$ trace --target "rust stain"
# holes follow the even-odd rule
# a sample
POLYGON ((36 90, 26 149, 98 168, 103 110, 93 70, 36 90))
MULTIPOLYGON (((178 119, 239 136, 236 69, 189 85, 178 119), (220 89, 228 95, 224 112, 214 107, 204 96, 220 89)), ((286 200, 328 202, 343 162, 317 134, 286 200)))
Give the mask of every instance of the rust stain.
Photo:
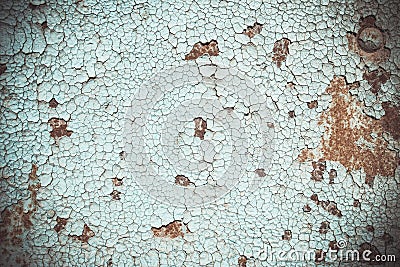
POLYGON ((0 74, 1 76, 4 72, 5 74, 5 72, 7 69, 7 68, 6 64, 0 64, 0 74))
POLYGON ((356 33, 348 33, 346 36, 348 40, 348 46, 349 50, 353 51, 361 57, 367 61, 376 63, 380 63, 386 61, 390 56, 390 50, 385 47, 386 37, 383 30, 379 28, 375 25, 376 19, 374 16, 368 16, 363 19, 361 19, 359 24, 361 29, 356 33))
POLYGON ((310 161, 315 158, 315 156, 312 150, 310 149, 306 148, 302 150, 301 151, 297 159, 299 162, 303 162, 310 161))
POLYGON ((215 39, 211 41, 206 43, 197 42, 199 43, 194 44, 194 45, 191 51, 185 56, 185 60, 194 60, 204 55, 204 54, 208 54, 210 56, 218 56, 219 52, 218 43, 215 39))
POLYGON ((162 226, 158 228, 156 227, 152 227, 151 229, 155 237, 169 238, 173 239, 179 237, 183 237, 185 233, 188 233, 189 231, 186 225, 184 225, 182 221, 178 220, 176 220, 166 225, 162 226), (185 232, 183 231, 186 230, 185 232))
POLYGON ((323 221, 325 222, 322 222, 320 227, 319 229, 319 233, 322 234, 326 234, 330 229, 330 223, 327 221, 323 221))
POLYGON ((265 169, 261 168, 260 169, 256 169, 255 172, 259 177, 265 177, 266 176, 265 169))
POLYGON ((241 267, 246 267, 247 265, 247 260, 248 260, 246 256, 242 255, 238 258, 238 266, 241 267))
POLYGON ((323 179, 323 175, 326 169, 326 162, 324 159, 320 159, 320 160, 312 162, 313 171, 311 173, 311 179, 315 181, 322 181, 323 179))
POLYGON ((325 261, 326 254, 322 249, 318 249, 316 250, 315 251, 315 261, 317 264, 325 261))
POLYGON ((204 140, 204 136, 207 128, 207 122, 200 117, 194 119, 195 127, 195 132, 194 136, 197 137, 198 137, 202 140, 204 140))
POLYGON ((286 58, 289 53, 289 45, 291 42, 290 40, 286 38, 282 38, 274 43, 273 51, 274 55, 273 54, 272 60, 276 63, 279 68, 281 67, 281 63, 286 60, 286 58))
POLYGON ((57 215, 56 221, 57 223, 54 227, 54 229, 57 233, 64 229, 67 223, 68 219, 66 218, 62 218, 58 216, 57 215))
POLYGON ((389 79, 390 77, 390 73, 386 72, 383 68, 379 68, 375 70, 370 72, 365 71, 363 75, 363 79, 367 81, 371 87, 371 91, 375 94, 377 94, 381 88, 381 85, 386 83, 389 79))
POLYGON ((37 175, 36 172, 37 174, 37 169, 38 169, 37 165, 33 164, 32 165, 31 173, 29 175, 29 179, 33 181, 37 179, 37 175))
POLYGON ((384 131, 390 133, 392 137, 396 140, 400 140, 400 111, 399 106, 394 106, 392 105, 388 102, 384 102, 383 101, 382 106, 385 111, 385 116, 382 117, 380 121, 381 121, 381 124, 384 131))
POLYGON ((77 236, 78 235, 71 235, 72 238, 76 240, 78 240, 84 243, 87 243, 89 239, 95 236, 95 233, 90 228, 87 224, 84 224, 84 228, 81 235, 77 236))
POLYGON ((118 178, 116 177, 112 179, 113 185, 116 186, 122 186, 123 184, 123 180, 122 178, 118 178))
POLYGON ((48 122, 52 128, 52 130, 49 135, 55 139, 56 139, 60 138, 64 136, 68 136, 68 137, 72 135, 73 131, 65 129, 67 128, 67 123, 64 119, 56 118, 50 118, 48 122))
POLYGON ((31 182, 37 179, 36 173, 37 169, 36 164, 32 164, 31 172, 29 175, 29 180, 28 191, 30 191, 30 198, 26 202, 20 199, 17 203, 6 208, 1 212, 0 235, 0 243, 9 245, 10 246, 18 246, 22 245, 22 236, 28 232, 33 226, 32 217, 34 213, 39 205, 37 198, 37 192, 41 186, 40 182, 35 184, 31 182))
POLYGON ((256 35, 261 33, 263 26, 262 24, 255 22, 253 26, 248 26, 247 29, 243 30, 243 32, 242 33, 246 35, 251 38, 252 38, 256 35))
POLYGON ((175 184, 182 186, 186 186, 185 187, 190 185, 193 184, 189 179, 189 178, 183 175, 177 175, 175 178, 175 184))
POLYGON ((316 100, 314 100, 310 102, 307 102, 307 105, 309 109, 313 109, 317 107, 318 107, 318 101, 316 100))
POLYGON ((52 108, 56 108, 59 104, 55 98, 52 98, 49 102, 49 107, 52 108))
POLYGON ((367 116, 363 113, 361 103, 354 97, 349 94, 349 90, 352 85, 348 85, 344 77, 334 77, 330 84, 326 90, 332 97, 332 102, 330 108, 321 114, 319 123, 325 125, 325 133, 321 143, 320 149, 323 154, 325 160, 340 162, 348 171, 363 169, 368 177, 374 177, 378 174, 384 176, 394 176, 394 172, 398 165, 398 157, 394 151, 388 149, 388 144, 381 135, 385 129, 384 124, 388 131, 395 135, 395 130, 391 125, 393 118, 389 117, 394 113, 390 112, 379 121, 367 116))
POLYGON ((335 169, 331 169, 329 172, 329 184, 333 184, 334 182, 334 180, 337 176, 337 171, 335 169))
POLYGON ((313 200, 316 205, 319 206, 331 214, 340 218, 342 215, 341 211, 337 208, 337 204, 333 201, 325 200, 319 200, 318 195, 316 194, 312 194, 314 195, 311 195, 310 199, 313 200))
POLYGON ((112 193, 110 193, 111 198, 115 200, 119 200, 121 199, 120 194, 122 193, 116 190, 113 190, 112 193))
POLYGON ((286 240, 288 241, 292 239, 292 234, 291 230, 285 230, 283 235, 282 236, 282 240, 286 240))

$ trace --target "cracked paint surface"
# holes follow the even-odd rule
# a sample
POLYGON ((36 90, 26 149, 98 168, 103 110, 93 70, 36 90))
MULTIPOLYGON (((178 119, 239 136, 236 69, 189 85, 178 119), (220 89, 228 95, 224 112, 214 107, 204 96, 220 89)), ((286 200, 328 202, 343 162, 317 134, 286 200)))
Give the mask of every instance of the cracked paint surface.
POLYGON ((18 0, 0 2, 0 133, 1 139, 0 178, 0 266, 364 266, 372 263, 364 261, 342 261, 328 257, 328 250, 370 252, 370 257, 396 255, 397 262, 385 266, 397 266, 400 256, 399 192, 400 82, 400 9, 397 1, 290 1, 141 1, 80 1, 18 0), (312 251, 312 257, 307 260, 276 260, 276 253, 294 251, 312 251))

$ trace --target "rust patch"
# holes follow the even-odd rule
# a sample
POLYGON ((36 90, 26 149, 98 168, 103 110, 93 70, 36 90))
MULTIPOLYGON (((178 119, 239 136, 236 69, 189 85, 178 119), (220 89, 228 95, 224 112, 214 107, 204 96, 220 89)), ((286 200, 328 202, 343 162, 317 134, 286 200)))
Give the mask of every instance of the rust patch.
POLYGON ((7 69, 7 68, 6 64, 0 64, 0 74, 1 76, 4 72, 5 74, 5 72, 7 69))
POLYGON ((326 200, 324 201, 319 200, 317 194, 312 194, 314 195, 311 195, 310 199, 313 200, 316 205, 319 206, 331 214, 340 218, 342 215, 341 211, 337 208, 337 204, 333 201, 326 200))
POLYGON ((84 224, 84 228, 81 235, 71 235, 71 236, 74 240, 78 240, 84 243, 87 243, 89 239, 95 236, 95 233, 90 228, 87 224, 84 224))
POLYGON ((68 219, 66 218, 62 218, 58 216, 57 215, 56 221, 57 223, 54 227, 54 229, 57 233, 64 229, 67 223, 68 219))
POLYGON ((238 258, 238 266, 241 267, 246 267, 247 265, 247 260, 248 260, 246 256, 242 255, 238 258))
POLYGON ((9 246, 20 246, 22 243, 22 236, 25 234, 33 227, 32 218, 33 215, 39 205, 37 198, 37 192, 42 185, 39 183, 33 184, 32 181, 37 179, 36 174, 37 166, 33 164, 31 172, 29 175, 29 180, 28 191, 30 191, 30 197, 26 202, 21 200, 17 202, 17 203, 6 208, 1 212, 0 233, 0 243, 9 246), (25 207, 28 210, 24 210, 25 207), (30 177, 35 177, 34 179, 30 177))
POLYGON ((318 101, 316 100, 314 100, 310 102, 307 102, 307 105, 309 109, 313 109, 318 107, 318 101))
POLYGON ((152 231, 154 236, 156 237, 169 238, 173 239, 179 237, 183 237, 185 233, 188 233, 189 231, 186 225, 184 225, 181 220, 176 220, 166 225, 162 226, 158 228, 154 227, 151 228, 152 231))
POLYGON ((311 212, 311 207, 307 204, 303 207, 303 211, 306 212, 311 212))
POLYGON ((324 172, 326 169, 326 161, 322 159, 317 160, 319 161, 313 161, 312 164, 313 170, 311 173, 311 179, 315 181, 321 181, 323 180, 323 176, 324 172))
POLYGON ((204 136, 207 128, 207 122, 200 117, 194 119, 195 127, 195 132, 194 136, 197 137, 198 137, 202 140, 204 140, 204 136))
POLYGON ((189 179, 189 178, 183 175, 177 175, 175 178, 175 184, 182 186, 186 186, 185 187, 190 185, 193 184, 189 179))
POLYGON ((286 60, 286 58, 289 53, 289 45, 291 42, 290 40, 286 38, 282 38, 274 43, 273 52, 274 54, 272 58, 273 62, 275 62, 279 68, 281 67, 281 63, 286 60))
POLYGON ((32 163, 31 173, 30 171, 29 178, 30 180, 35 181, 37 178, 37 169, 38 169, 37 165, 33 164, 32 163))
POLYGON ((390 77, 390 73, 386 72, 383 68, 379 68, 375 70, 370 72, 365 71, 363 75, 363 79, 367 81, 371 87, 371 91, 375 94, 377 94, 378 93, 380 89, 382 84, 384 84, 388 81, 390 77))
POLYGON ((330 241, 328 247, 329 245, 330 250, 338 251, 340 249, 336 240, 332 240, 334 241, 330 241))
POLYGON ((326 234, 330 229, 330 223, 327 221, 323 221, 325 222, 322 222, 320 227, 319 229, 319 233, 322 234, 326 234))
MULTIPOLYGON (((394 172, 398 165, 398 157, 394 151, 388 149, 388 143, 382 136, 384 129, 381 122, 365 115, 360 102, 352 96, 348 92, 352 85, 348 85, 344 77, 334 77, 330 84, 326 90, 332 97, 332 103, 328 110, 322 113, 320 119, 319 123, 325 125, 325 132, 321 144, 320 149, 324 156, 325 160, 340 162, 348 171, 363 169, 367 176, 374 177, 378 174, 384 176, 394 176, 394 172)), ((390 115, 385 115, 381 121, 389 120, 390 115)))
POLYGON ((122 186, 123 182, 123 179, 122 178, 118 178, 116 177, 112 179, 113 185, 116 186, 122 186))
POLYGON ((248 26, 247 29, 243 30, 243 34, 247 35, 248 37, 252 38, 256 35, 261 33, 263 26, 264 25, 256 22, 255 22, 253 26, 248 26))
POLYGON ((191 51, 185 56, 185 60, 194 60, 204 55, 204 54, 208 54, 210 56, 218 56, 219 52, 218 43, 215 39, 211 41, 206 43, 197 42, 199 43, 194 44, 194 45, 191 51))
POLYGON ((361 204, 359 200, 355 199, 354 199, 353 203, 353 207, 360 207, 361 204))
POLYGON ((361 29, 356 33, 348 33, 346 36, 348 40, 348 46, 349 50, 353 51, 365 60, 370 62, 379 63, 386 61, 390 56, 390 50, 385 47, 386 37, 383 30, 379 28, 375 25, 376 20, 374 16, 368 16, 363 19, 361 19, 359 24, 361 29))
POLYGON ((52 98, 49 102, 49 107, 52 108, 56 108, 59 104, 55 98, 52 98))
POLYGON ((325 260, 326 253, 321 249, 317 249, 315 252, 315 262, 318 263, 324 262, 325 260))
POLYGON ((334 180, 337 176, 337 171, 335 169, 331 169, 329 172, 329 184, 333 184, 334 182, 334 180))
POLYGON ((296 115, 295 116, 295 111, 289 111, 288 114, 290 118, 294 118, 296 115))
POLYGON ((282 240, 286 240, 288 241, 292 239, 292 234, 291 230, 285 230, 283 235, 282 236, 282 240))
POLYGON ((297 159, 300 162, 304 162, 312 160, 314 157, 315 159, 315 157, 311 149, 306 148, 302 150, 301 151, 297 159))
POLYGON ((121 199, 120 194, 122 193, 116 190, 113 190, 112 193, 110 193, 111 198, 115 200, 119 200, 121 199))
POLYGON ((51 118, 48 122, 52 128, 52 131, 50 132, 50 136, 55 139, 58 139, 64 136, 68 136, 69 137, 74 132, 70 130, 65 129, 67 128, 67 123, 64 119, 56 118, 51 118))
POLYGON ((372 225, 367 225, 366 228, 367 231, 370 232, 374 232, 375 229, 374 228, 372 225))
POLYGON ((383 101, 382 106, 385 111, 385 116, 384 116, 380 119, 383 130, 384 131, 390 133, 392 137, 396 140, 400 140, 400 111, 399 106, 393 106, 388 102, 384 102, 383 101))
POLYGON ((266 176, 265 169, 261 169, 263 168, 259 169, 256 169, 255 172, 259 177, 265 177, 266 176))
POLYGON ((272 128, 276 127, 273 125, 275 124, 271 122, 267 122, 267 127, 272 128))

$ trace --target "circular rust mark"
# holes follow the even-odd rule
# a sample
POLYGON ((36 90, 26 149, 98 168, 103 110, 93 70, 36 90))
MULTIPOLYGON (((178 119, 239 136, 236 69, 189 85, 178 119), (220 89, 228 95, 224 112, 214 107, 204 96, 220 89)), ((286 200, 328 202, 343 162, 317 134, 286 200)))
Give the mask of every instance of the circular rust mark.
POLYGON ((364 27, 359 30, 357 36, 357 42, 360 48, 366 52, 369 53, 373 53, 383 48, 385 44, 385 41, 384 36, 381 30, 375 27, 364 27))

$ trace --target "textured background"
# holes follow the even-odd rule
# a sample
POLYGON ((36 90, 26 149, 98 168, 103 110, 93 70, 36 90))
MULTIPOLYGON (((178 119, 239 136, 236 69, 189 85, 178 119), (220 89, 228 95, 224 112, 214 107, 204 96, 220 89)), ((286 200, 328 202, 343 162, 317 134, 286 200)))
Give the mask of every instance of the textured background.
MULTIPOLYGON (((308 261, 273 261, 271 251, 311 251, 317 254, 345 245, 343 249, 370 250, 375 254, 394 255, 400 260, 399 227, 399 125, 400 11, 398 1, 273 1, 266 3, 255 1, 211 1, 162 2, 100 1, 0 1, 0 30, 1 150, 0 241, 2 266, 313 266, 317 264, 335 266, 361 266, 361 262, 343 262, 327 259, 319 264, 313 257, 308 261), (254 168, 251 161, 242 166, 248 173, 225 196, 210 204, 199 207, 177 207, 150 197, 149 188, 138 186, 138 176, 129 171, 132 157, 142 155, 126 149, 126 118, 136 100, 146 98, 140 93, 145 81, 152 81, 157 74, 186 63, 192 66, 209 65, 239 70, 261 93, 265 105, 273 115, 272 119, 258 121, 258 127, 267 127, 273 134, 274 148, 264 166, 259 161, 254 168), (362 52, 354 35, 366 25, 381 31, 385 46, 370 53, 362 52), (257 180, 257 188, 249 192, 245 177, 257 180), (370 15, 376 19, 375 25, 362 19, 370 15)), ((198 148, 203 141, 195 135, 192 121, 183 141, 198 148)), ((221 156, 224 167, 233 152, 228 145, 221 156)), ((161 100, 154 103, 158 110, 169 110, 169 102, 161 100)), ((151 134, 144 130, 143 140, 158 140, 160 132, 151 134)), ((186 177, 195 187, 210 181, 186 177)), ((243 121, 249 114, 235 107, 235 112, 243 121)), ((166 121, 162 129, 172 129, 177 125, 166 121)), ((169 183, 175 187, 175 175, 171 171, 169 183)), ((183 72, 181 77, 171 76, 171 83, 189 74, 183 72)), ((249 143, 254 144, 258 137, 250 134, 249 143)), ((221 140, 232 140, 227 133, 221 140)), ((210 131, 205 131, 205 139, 210 138, 210 131)), ((167 171, 159 179, 168 179, 167 171)), ((153 160, 163 168, 163 161, 153 160)))

